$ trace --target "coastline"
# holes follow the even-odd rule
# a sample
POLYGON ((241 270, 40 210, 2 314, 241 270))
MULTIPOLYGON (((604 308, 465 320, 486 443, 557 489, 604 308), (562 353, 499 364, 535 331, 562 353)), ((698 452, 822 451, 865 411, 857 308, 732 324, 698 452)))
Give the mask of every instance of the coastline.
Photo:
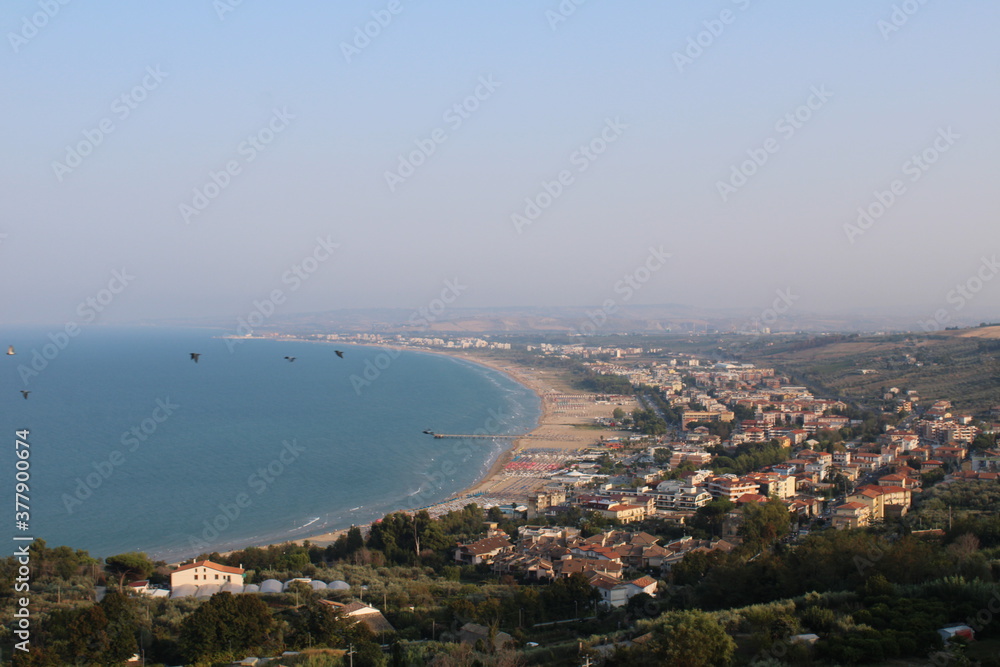
MULTIPOLYGON (((595 444, 598 431, 581 429, 577 426, 592 418, 589 414, 563 416, 570 412, 582 412, 578 410, 556 410, 557 397, 568 395, 558 392, 552 384, 566 384, 560 370, 540 369, 483 357, 460 350, 439 350, 391 345, 301 339, 295 336, 254 338, 260 340, 279 340, 316 343, 349 347, 368 347, 431 354, 458 359, 498 372, 531 391, 538 398, 540 411, 536 426, 526 434, 531 437, 512 440, 510 446, 502 451, 478 480, 443 500, 425 508, 434 516, 475 501, 475 497, 493 494, 507 497, 512 491, 505 486, 512 480, 503 472, 519 453, 534 450, 544 451, 563 450, 568 457, 579 449, 595 444), (572 423, 565 423, 568 417, 572 423)), ((284 544, 328 546, 349 530, 345 528, 262 545, 261 548, 284 544)), ((371 524, 356 524, 364 530, 371 524)), ((519 484, 516 492, 523 492, 523 484, 519 484)), ((394 511, 413 512, 404 507, 394 511)), ((589 397, 597 395, 578 392, 589 397)), ((612 408, 608 406, 605 411, 609 414, 612 408)), ((524 478, 514 477, 515 482, 524 478)))
MULTIPOLYGON (((454 352, 448 352, 391 345, 365 345, 350 343, 339 343, 346 347, 374 347, 432 354, 445 357, 456 358, 484 367, 502 374, 532 391, 539 400, 540 412, 537 424, 528 434, 537 435, 552 417, 548 402, 545 396, 552 389, 524 375, 523 369, 502 366, 494 361, 475 358, 471 355, 454 352)), ((511 445, 502 451, 478 480, 444 500, 429 507, 428 509, 478 493, 484 492, 500 477, 503 470, 512 460, 516 452, 524 448, 525 438, 511 440, 511 445)), ((328 546, 349 529, 339 529, 293 540, 292 544, 301 545, 307 541, 312 545, 328 546)), ((287 339, 299 342, 325 342, 323 341, 306 341, 292 337, 287 339)), ((371 524, 359 524, 364 529, 371 524)), ((410 511, 404 509, 395 511, 410 511)))

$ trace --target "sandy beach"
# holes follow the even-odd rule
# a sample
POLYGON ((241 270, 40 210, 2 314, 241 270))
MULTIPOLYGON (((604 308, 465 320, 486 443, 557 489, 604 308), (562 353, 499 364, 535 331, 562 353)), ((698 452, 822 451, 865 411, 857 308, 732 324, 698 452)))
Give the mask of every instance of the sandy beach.
MULTIPOLYGON (((597 396, 573 389, 562 370, 550 368, 536 368, 462 350, 442 350, 384 345, 363 345, 435 354, 457 358, 486 367, 504 374, 530 389, 539 397, 541 409, 538 426, 523 438, 512 441, 511 447, 501 454, 481 479, 451 498, 426 508, 433 515, 440 515, 473 502, 486 507, 527 501, 529 495, 547 483, 546 471, 554 471, 578 456, 581 450, 597 445, 601 438, 619 437, 619 431, 597 427, 595 419, 610 416, 615 407, 620 407, 628 413, 637 406, 633 398, 627 397, 616 403, 596 400, 597 396)), ((320 546, 331 544, 347 529, 340 529, 297 539, 294 544, 308 543, 320 546)), ((307 341, 289 336, 280 339, 304 342, 325 342, 307 341)), ((337 345, 354 347, 354 344, 338 341, 337 345)))

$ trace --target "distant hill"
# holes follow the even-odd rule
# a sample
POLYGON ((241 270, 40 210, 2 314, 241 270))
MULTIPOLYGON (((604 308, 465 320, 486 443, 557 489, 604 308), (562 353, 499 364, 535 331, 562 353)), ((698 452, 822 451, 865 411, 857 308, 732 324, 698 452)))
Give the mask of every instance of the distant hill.
POLYGON ((1000 325, 926 334, 909 334, 874 336, 850 335, 776 338, 762 337, 740 349, 739 356, 763 365, 774 365, 795 376, 796 380, 832 394, 863 402, 881 397, 883 390, 892 387, 918 391, 923 404, 939 399, 949 399, 957 409, 981 415, 1000 403, 1000 325))
MULTIPOLYGON (((716 333, 759 332, 763 326, 775 332, 888 331, 907 331, 916 326, 915 318, 872 312, 857 313, 850 315, 820 315, 793 309, 766 324, 760 324, 761 311, 749 308, 713 308, 672 304, 654 305, 612 304, 608 307, 557 306, 552 307, 463 308, 432 302, 415 309, 344 309, 307 313, 276 313, 257 328, 259 332, 276 331, 319 332, 323 331, 431 334, 581 333, 587 335, 684 333, 716 333)), ((196 320, 146 323, 236 328, 236 318, 200 318, 196 320)))

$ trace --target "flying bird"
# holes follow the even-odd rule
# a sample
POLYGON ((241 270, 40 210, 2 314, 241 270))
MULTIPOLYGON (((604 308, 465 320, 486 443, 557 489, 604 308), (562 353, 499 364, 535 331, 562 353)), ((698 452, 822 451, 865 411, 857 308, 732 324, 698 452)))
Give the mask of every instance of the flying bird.
POLYGON ((296 357, 285 356, 284 359, 288 360, 290 362, 294 362, 296 358, 296 357))
POLYGON ((341 358, 345 357, 343 351, 337 350, 335 350, 336 355, 341 358))
POLYGON ((30 390, 20 390, 20 392, 23 396, 24 399, 27 400, 28 396, 31 392, 30 390))
POLYGON ((11 344, 8 348, 7 355, 14 355, 15 353, 14 348, 11 344))
POLYGON ((190 353, 190 359, 191 359, 196 363, 198 362, 199 358, 201 355, 201 353, 190 353))

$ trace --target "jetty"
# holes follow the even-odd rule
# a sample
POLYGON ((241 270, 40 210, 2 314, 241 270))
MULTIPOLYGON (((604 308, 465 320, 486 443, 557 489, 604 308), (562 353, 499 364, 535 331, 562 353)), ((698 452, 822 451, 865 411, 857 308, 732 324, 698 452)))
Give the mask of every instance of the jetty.
POLYGON ((567 441, 567 442, 577 440, 572 437, 564 435, 522 434, 447 434, 425 431, 424 433, 430 435, 437 439, 450 438, 455 438, 470 439, 474 438, 483 439, 492 439, 496 438, 507 439, 529 439, 567 441))

